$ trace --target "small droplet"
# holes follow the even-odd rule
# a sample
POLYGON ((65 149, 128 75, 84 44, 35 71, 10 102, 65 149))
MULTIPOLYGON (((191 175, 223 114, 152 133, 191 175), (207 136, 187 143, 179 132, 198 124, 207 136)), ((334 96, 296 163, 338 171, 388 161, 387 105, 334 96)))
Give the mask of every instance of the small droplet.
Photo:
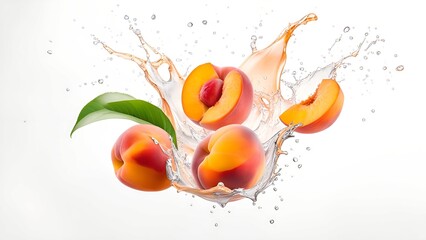
POLYGON ((277 188, 275 187, 272 189, 275 191, 277 191, 277 188))
POLYGON ((296 75, 296 71, 294 71, 293 70, 292 75, 296 75))
POLYGON ((374 113, 375 113, 375 109, 371 109, 371 112, 374 113))
POLYGON ((297 157, 293 157, 293 162, 298 162, 298 158, 297 157))
POLYGON ((363 66, 360 66, 359 69, 362 70, 363 70, 363 66))
POLYGON ((127 15, 125 15, 124 18, 125 20, 129 20, 129 16, 127 15))
POLYGON ((299 164, 298 167, 300 170, 302 168, 302 164, 299 164))
POLYGON ((404 70, 404 66, 402 65, 400 65, 396 67, 396 71, 403 71, 404 70))
POLYGON ((69 92, 70 90, 70 88, 66 88, 66 91, 69 92))
POLYGON ((103 84, 104 80, 102 79, 98 79, 98 83, 101 84, 103 84))
POLYGON ((377 51, 376 54, 379 55, 381 54, 381 51, 377 51))
POLYGON ((202 23, 202 24, 206 25, 207 24, 207 20, 203 20, 202 23))
POLYGON ((216 185, 219 187, 224 187, 224 183, 222 182, 220 182, 216 185))
POLYGON ((298 143, 299 143, 299 139, 295 139, 295 142, 298 143))
POLYGON ((133 21, 136 22, 137 20, 137 18, 133 18, 133 21))
POLYGON ((137 35, 141 35, 141 30, 139 29, 135 29, 134 33, 137 35))
POLYGON ((53 53, 52 50, 47 50, 47 53, 50 55, 53 53))
POLYGON ((365 122, 366 120, 366 118, 362 118, 362 122, 365 122))
POLYGON ((398 54, 394 54, 395 59, 397 56, 398 58, 398 54))
POLYGON ((152 14, 151 17, 152 20, 155 20, 156 19, 156 15, 154 14, 152 14))
POLYGON ((387 70, 387 66, 385 66, 384 65, 383 70, 387 70))
POLYGON ((256 35, 252 35, 251 38, 251 40, 255 41, 256 39, 257 41, 257 36, 256 35))
POLYGON ((350 27, 346 26, 343 30, 343 32, 347 33, 348 31, 349 33, 350 27))
POLYGON ((193 23, 192 22, 188 22, 187 25, 188 27, 192 27, 193 25, 193 23))
POLYGON ((349 36, 349 40, 353 40, 353 36, 349 36))
POLYGON ((275 210, 279 210, 279 207, 277 206, 274 207, 275 210))
POLYGON ((310 147, 306 147, 306 150, 309 151, 312 149, 310 147))
POLYGON ((214 226, 217 227, 218 227, 218 223, 215 223, 214 226))
POLYGON ((268 222, 270 222, 270 224, 274 224, 274 220, 272 219, 268 222))

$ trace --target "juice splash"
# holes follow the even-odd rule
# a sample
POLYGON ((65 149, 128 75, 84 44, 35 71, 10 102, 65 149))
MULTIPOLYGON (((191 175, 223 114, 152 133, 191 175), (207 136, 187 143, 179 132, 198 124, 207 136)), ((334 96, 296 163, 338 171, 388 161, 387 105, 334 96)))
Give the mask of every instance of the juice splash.
POLYGON ((161 107, 173 124, 177 134, 178 146, 168 149, 162 148, 170 157, 167 167, 167 174, 173 185, 178 191, 188 192, 210 201, 216 202, 223 206, 229 202, 244 198, 248 198, 256 202, 256 197, 275 181, 280 172, 277 162, 280 156, 287 153, 281 150, 283 142, 292 136, 297 124, 284 128, 279 119, 279 115, 298 100, 306 98, 323 78, 335 79, 337 70, 348 57, 356 56, 362 44, 358 46, 358 50, 337 62, 318 69, 305 78, 294 83, 284 82, 283 86, 291 90, 292 96, 286 99, 282 96, 282 86, 280 86, 280 79, 283 72, 287 57, 287 44, 294 31, 300 26, 317 19, 316 14, 309 14, 296 22, 291 24, 266 48, 258 50, 254 47, 251 55, 239 66, 248 76, 251 80, 255 91, 254 96, 254 102, 251 114, 244 124, 256 132, 263 145, 266 156, 266 164, 264 175, 254 187, 249 189, 229 189, 221 183, 210 189, 199 189, 197 185, 191 170, 191 161, 194 150, 198 143, 207 136, 210 132, 189 120, 184 113, 181 104, 181 95, 184 79, 182 75, 178 72, 173 62, 164 54, 159 52, 144 40, 139 30, 131 28, 138 38, 145 53, 145 58, 141 58, 128 53, 119 52, 104 43, 101 45, 111 54, 132 61, 138 65, 144 73, 145 77, 158 93, 161 100, 161 107), (168 67, 169 79, 165 79, 159 72, 159 68, 164 65, 168 67))

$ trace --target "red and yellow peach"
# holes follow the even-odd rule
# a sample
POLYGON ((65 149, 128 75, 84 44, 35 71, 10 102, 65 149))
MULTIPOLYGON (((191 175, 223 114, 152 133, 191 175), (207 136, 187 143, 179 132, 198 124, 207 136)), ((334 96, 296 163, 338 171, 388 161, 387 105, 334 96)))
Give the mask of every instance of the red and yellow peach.
POLYGON ((200 142, 195 151, 193 156, 192 169, 193 174, 200 187, 207 189, 216 186, 221 182, 230 189, 243 188, 247 189, 253 187, 258 181, 264 172, 265 162, 265 154, 261 143, 254 132, 248 128, 238 124, 234 124, 220 128, 200 142))
POLYGON ((314 94, 307 99, 299 103, 292 106, 280 115, 280 119, 285 125, 296 124, 300 124, 302 125, 294 130, 301 133, 315 133, 324 130, 333 124, 339 116, 343 106, 344 96, 339 84, 334 79, 324 79, 319 85, 314 94))
POLYGON ((185 81, 182 91, 182 104, 184 112, 189 119, 207 129, 214 130, 230 124, 239 124, 244 122, 251 112, 253 101, 253 88, 249 79, 245 73, 238 69, 233 67, 225 67, 223 68, 215 66, 210 63, 205 63, 195 68, 189 75, 185 81))
POLYGON ((167 132, 156 126, 148 124, 141 124, 132 127, 125 131, 117 140, 112 149, 112 161, 115 173, 118 179, 124 184, 135 189, 145 191, 158 191, 166 189, 170 187, 171 183, 166 174, 166 163, 169 157, 160 146, 171 149, 171 141, 167 132))

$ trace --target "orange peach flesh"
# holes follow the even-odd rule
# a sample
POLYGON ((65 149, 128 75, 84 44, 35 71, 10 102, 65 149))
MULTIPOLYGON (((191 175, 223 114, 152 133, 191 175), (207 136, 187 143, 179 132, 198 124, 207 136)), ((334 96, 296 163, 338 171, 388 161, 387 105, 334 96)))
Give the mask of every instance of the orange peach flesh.
POLYGON ((237 104, 239 100, 242 93, 243 85, 243 79, 238 71, 232 70, 234 71, 229 72, 225 78, 223 82, 223 93, 221 97, 214 106, 210 107, 204 114, 200 122, 201 126, 206 125, 213 124, 221 119, 225 118, 225 116, 232 112, 232 110, 237 104))
POLYGON ((332 79, 324 79, 319 85, 314 94, 307 99, 299 103, 294 105, 281 114, 280 119, 285 125, 296 124, 300 124, 302 125, 294 130, 301 133, 313 133, 321 131, 332 125, 338 117, 342 109, 344 100, 344 96, 338 83, 332 79))
POLYGON ((181 99, 184 112, 188 118, 197 124, 207 129, 214 130, 230 124, 240 124, 244 122, 251 112, 253 101, 253 88, 251 83, 247 76, 241 71, 233 67, 226 67, 222 68, 214 66, 210 62, 197 67, 190 73, 183 86, 181 99), (223 84, 219 92, 218 86, 223 84), (207 89, 213 86, 215 90, 207 89), (222 80, 222 82, 217 81, 214 79, 222 80), (212 80, 217 82, 212 84, 212 80), (213 94, 210 96, 206 95, 213 94))
POLYGON ((208 63, 199 66, 190 73, 185 82, 185 85, 189 84, 191 87, 183 87, 182 92, 182 103, 183 109, 186 115, 193 121, 198 122, 202 119, 204 114, 208 108, 199 98, 200 92, 205 83, 212 79, 219 78, 212 64, 208 63))

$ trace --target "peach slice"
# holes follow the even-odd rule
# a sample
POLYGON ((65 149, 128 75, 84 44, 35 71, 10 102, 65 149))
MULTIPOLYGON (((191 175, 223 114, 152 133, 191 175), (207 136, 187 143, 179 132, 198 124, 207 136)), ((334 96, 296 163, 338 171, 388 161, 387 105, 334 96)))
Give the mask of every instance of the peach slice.
POLYGON ((201 141, 194 153, 192 165, 192 172, 199 186, 206 189, 216 186, 220 182, 230 189, 243 188, 250 188, 254 186, 263 174, 265 163, 265 154, 261 143, 254 132, 248 128, 237 124, 233 124, 221 128, 201 141))
POLYGON ((251 83, 246 74, 237 68, 229 67, 220 68, 215 66, 210 63, 205 63, 195 68, 189 75, 185 81, 182 91, 182 103, 183 109, 188 118, 203 127, 211 130, 215 130, 223 126, 231 124, 239 124, 244 122, 250 114, 253 102, 253 88, 251 83))
POLYGON ((344 100, 344 95, 338 83, 332 79, 324 79, 317 88, 314 94, 307 99, 299 103, 292 106, 280 115, 280 119, 285 125, 296 124, 302 124, 294 131, 302 133, 315 133, 324 130, 333 124, 338 117, 342 109, 344 100))

